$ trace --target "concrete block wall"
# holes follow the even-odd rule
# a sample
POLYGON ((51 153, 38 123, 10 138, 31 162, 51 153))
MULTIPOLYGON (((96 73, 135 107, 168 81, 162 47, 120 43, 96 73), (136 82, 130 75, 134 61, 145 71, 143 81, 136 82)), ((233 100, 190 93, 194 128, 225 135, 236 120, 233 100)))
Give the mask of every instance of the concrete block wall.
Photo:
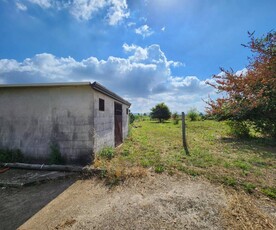
POLYGON ((91 160, 93 145, 93 112, 94 108, 93 97, 93 91, 90 86, 71 86, 62 87, 41 87, 7 88, 1 88, 0 93, 0 147, 19 148, 28 157, 33 158, 44 163, 48 159, 50 152, 50 145, 55 142, 59 145, 61 153, 68 163, 72 162, 77 163, 84 163, 91 160))
POLYGON ((99 92, 95 91, 94 92, 94 149, 94 153, 95 153, 99 152, 102 148, 107 147, 114 147, 114 99, 111 98, 99 92), (104 100, 105 107, 104 111, 100 111, 99 108, 99 100, 100 98, 104 100))

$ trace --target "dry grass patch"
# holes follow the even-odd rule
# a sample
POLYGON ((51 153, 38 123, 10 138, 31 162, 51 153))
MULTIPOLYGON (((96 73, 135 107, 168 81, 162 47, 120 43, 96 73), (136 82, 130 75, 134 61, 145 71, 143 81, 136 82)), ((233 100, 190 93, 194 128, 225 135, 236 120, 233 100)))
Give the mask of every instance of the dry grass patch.
POLYGON ((222 218, 224 222, 226 229, 239 229, 244 230, 253 229, 251 230, 260 229, 276 229, 275 221, 272 217, 265 214, 263 210, 256 206, 256 202, 249 196, 245 193, 233 191, 228 196, 228 201, 227 208, 223 210, 222 214, 222 218))

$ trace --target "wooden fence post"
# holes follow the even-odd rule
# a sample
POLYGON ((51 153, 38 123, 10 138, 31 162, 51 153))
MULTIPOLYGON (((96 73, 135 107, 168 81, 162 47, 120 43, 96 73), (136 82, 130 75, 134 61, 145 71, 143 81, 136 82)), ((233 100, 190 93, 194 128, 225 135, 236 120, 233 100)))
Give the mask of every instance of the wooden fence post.
POLYGON ((187 155, 190 155, 189 152, 186 139, 186 131, 185 118, 185 114, 186 113, 182 112, 182 134, 183 146, 185 151, 187 155))

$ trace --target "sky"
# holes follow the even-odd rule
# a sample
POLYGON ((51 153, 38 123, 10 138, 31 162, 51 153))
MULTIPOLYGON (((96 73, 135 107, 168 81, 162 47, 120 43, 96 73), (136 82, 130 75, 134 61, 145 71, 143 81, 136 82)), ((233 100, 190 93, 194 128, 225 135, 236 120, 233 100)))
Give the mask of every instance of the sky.
POLYGON ((220 67, 227 69, 231 68, 239 73, 245 71, 248 64, 248 57, 252 55, 249 50, 240 45, 249 41, 247 32, 255 32, 255 36, 259 37, 276 28, 276 0, 271 0, 0 0, 0 84, 64 82, 96 81, 118 94, 132 103, 131 111, 135 113, 149 112, 152 107, 158 103, 165 102, 172 112, 186 112, 194 107, 201 112, 205 111, 206 104, 204 100, 218 97, 212 86, 206 85, 206 81, 212 81, 212 75, 220 73, 220 67))

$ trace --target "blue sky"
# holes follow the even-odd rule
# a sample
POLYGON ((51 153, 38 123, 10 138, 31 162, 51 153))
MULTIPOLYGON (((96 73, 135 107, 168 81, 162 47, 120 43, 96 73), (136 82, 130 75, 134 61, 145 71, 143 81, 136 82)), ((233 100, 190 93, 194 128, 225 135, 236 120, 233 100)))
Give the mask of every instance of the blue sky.
POLYGON ((247 31, 255 31, 255 36, 260 36, 276 28, 276 0, 270 0, 139 0, 0 0, 0 83, 23 83, 89 81, 97 81, 130 101, 132 105, 132 112, 148 112, 156 103, 163 102, 167 103, 172 111, 182 112, 194 107, 203 112, 205 104, 202 99, 215 96, 215 91, 204 83, 214 74, 219 74, 219 67, 231 68, 235 71, 242 71, 248 63, 247 57, 251 55, 249 50, 240 45, 248 41, 247 31))

